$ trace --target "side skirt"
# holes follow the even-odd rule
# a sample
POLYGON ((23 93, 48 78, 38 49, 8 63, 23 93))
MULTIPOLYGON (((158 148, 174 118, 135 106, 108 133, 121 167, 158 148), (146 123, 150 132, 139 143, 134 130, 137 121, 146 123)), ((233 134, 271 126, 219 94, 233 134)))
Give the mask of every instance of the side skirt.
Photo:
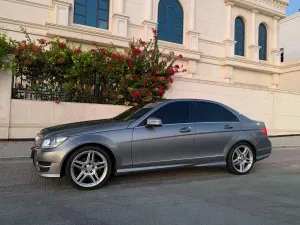
POLYGON ((130 168, 120 169, 117 170, 117 175, 118 175, 135 172, 141 172, 152 171, 163 170, 179 168, 184 168, 203 167, 222 167, 226 166, 226 162, 224 161, 219 161, 221 162, 216 162, 197 164, 179 164, 173 165, 159 166, 141 167, 130 168))

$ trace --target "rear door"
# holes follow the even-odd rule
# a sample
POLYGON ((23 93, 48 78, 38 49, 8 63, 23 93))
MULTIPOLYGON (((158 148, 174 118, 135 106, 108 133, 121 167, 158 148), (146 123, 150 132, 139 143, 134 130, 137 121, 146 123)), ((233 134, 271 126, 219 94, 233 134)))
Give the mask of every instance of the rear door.
POLYGON ((240 123, 237 117, 231 112, 227 109, 220 105, 215 103, 208 102, 194 101, 194 109, 192 114, 195 125, 195 145, 194 160, 201 162, 209 162, 223 160, 224 158, 224 150, 227 145, 238 136, 240 129, 240 123))

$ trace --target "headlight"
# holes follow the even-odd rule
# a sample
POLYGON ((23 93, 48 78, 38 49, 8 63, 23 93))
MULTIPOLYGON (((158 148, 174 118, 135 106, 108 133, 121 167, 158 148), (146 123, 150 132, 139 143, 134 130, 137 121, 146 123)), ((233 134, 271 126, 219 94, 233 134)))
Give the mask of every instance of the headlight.
POLYGON ((53 138, 45 139, 42 144, 41 148, 54 148, 58 146, 64 142, 67 138, 68 137, 55 137, 53 138))

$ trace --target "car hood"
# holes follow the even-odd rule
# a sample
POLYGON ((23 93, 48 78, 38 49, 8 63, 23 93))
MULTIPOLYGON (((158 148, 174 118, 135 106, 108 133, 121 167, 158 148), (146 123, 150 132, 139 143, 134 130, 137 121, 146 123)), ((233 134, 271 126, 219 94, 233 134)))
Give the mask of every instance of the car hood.
POLYGON ((118 121, 111 119, 101 119, 103 120, 99 120, 85 121, 72 123, 64 124, 46 128, 42 130, 41 130, 40 134, 44 137, 48 137, 52 136, 63 135, 68 136, 84 134, 89 133, 95 133, 99 132, 115 130, 122 129, 126 129, 130 123, 128 122, 118 121))

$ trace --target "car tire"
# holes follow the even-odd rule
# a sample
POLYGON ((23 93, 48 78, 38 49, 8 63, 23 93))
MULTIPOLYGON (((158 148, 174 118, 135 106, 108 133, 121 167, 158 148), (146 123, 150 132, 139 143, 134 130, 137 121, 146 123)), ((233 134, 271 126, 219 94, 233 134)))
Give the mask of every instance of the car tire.
POLYGON ((74 187, 78 189, 85 190, 92 190, 97 189, 106 184, 109 179, 111 175, 112 169, 112 162, 107 152, 103 149, 97 146, 85 146, 78 149, 74 152, 70 156, 66 164, 65 173, 68 179, 74 187))
POLYGON ((232 147, 228 154, 227 159, 227 170, 233 174, 240 175, 245 175, 249 173, 252 169, 254 165, 255 161, 255 153, 253 147, 249 145, 250 144, 244 142, 240 142, 232 147))

